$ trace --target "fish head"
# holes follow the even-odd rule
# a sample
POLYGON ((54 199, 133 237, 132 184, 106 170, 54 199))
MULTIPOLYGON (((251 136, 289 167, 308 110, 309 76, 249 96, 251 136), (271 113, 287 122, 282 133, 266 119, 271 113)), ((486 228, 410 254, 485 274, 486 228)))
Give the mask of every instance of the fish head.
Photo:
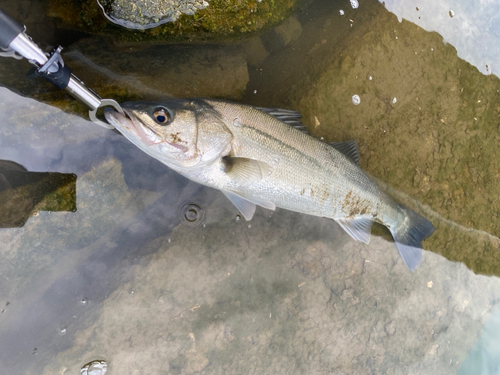
POLYGON ((199 102, 185 100, 173 100, 160 103, 140 101, 122 103, 123 114, 111 108, 106 108, 104 112, 106 120, 124 135, 128 139, 142 150, 166 164, 170 166, 187 167, 200 166, 220 156, 221 149, 227 148, 230 138, 224 125, 220 123, 216 116, 211 116, 210 108, 203 107, 199 102))

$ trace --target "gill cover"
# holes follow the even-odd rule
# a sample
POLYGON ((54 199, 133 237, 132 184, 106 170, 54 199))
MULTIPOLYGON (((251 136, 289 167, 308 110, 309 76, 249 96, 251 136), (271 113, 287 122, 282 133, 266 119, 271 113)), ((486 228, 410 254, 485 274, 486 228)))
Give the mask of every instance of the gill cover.
POLYGON ((170 166, 174 165, 185 168, 200 167, 209 163, 229 152, 232 135, 220 120, 215 110, 201 99, 194 100, 173 100, 159 103, 139 101, 123 103, 122 107, 131 119, 136 137, 140 137, 144 147, 140 147, 146 152, 170 166))
POLYGON ((198 136, 196 145, 200 163, 205 164, 209 163, 228 154, 231 148, 231 143, 233 136, 226 126, 223 121, 220 120, 220 116, 212 107, 205 104, 201 109, 196 112, 196 119, 198 130, 198 136))

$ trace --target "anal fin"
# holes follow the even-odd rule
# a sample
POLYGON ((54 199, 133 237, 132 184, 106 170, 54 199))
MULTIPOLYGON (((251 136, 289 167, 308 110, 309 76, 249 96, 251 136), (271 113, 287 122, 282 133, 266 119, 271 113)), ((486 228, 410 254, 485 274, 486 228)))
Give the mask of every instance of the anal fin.
POLYGON ((369 219, 346 219, 335 219, 336 222, 354 239, 362 242, 367 244, 370 242, 371 228, 373 221, 369 219))

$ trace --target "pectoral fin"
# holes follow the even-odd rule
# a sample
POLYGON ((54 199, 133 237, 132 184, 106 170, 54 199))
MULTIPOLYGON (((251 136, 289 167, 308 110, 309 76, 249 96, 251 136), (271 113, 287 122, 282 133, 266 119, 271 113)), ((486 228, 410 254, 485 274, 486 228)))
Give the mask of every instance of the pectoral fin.
POLYGON ((368 244, 370 240, 372 221, 368 219, 335 219, 336 222, 354 239, 368 244))
POLYGON ((256 205, 258 205, 271 210, 275 210, 276 207, 274 203, 272 202, 252 197, 244 197, 236 193, 229 191, 222 191, 227 198, 234 204, 243 216, 247 221, 251 220, 255 212, 256 205))
POLYGON ((225 173, 241 186, 247 186, 252 183, 258 182, 269 173, 269 166, 267 163, 252 159, 235 157, 224 157, 223 159, 225 166, 225 173))

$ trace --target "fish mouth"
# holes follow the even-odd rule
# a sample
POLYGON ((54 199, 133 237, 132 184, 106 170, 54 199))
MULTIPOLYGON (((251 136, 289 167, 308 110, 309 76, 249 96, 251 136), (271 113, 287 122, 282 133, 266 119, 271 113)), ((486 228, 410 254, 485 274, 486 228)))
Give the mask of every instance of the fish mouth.
POLYGON ((122 107, 124 112, 123 114, 111 108, 106 108, 104 111, 104 116, 109 123, 119 129, 124 128, 130 132, 131 132, 144 143, 148 146, 151 146, 157 144, 164 143, 174 148, 179 152, 184 153, 188 151, 188 148, 182 145, 166 141, 162 135, 158 131, 147 124, 141 121, 134 115, 132 111, 122 107))

